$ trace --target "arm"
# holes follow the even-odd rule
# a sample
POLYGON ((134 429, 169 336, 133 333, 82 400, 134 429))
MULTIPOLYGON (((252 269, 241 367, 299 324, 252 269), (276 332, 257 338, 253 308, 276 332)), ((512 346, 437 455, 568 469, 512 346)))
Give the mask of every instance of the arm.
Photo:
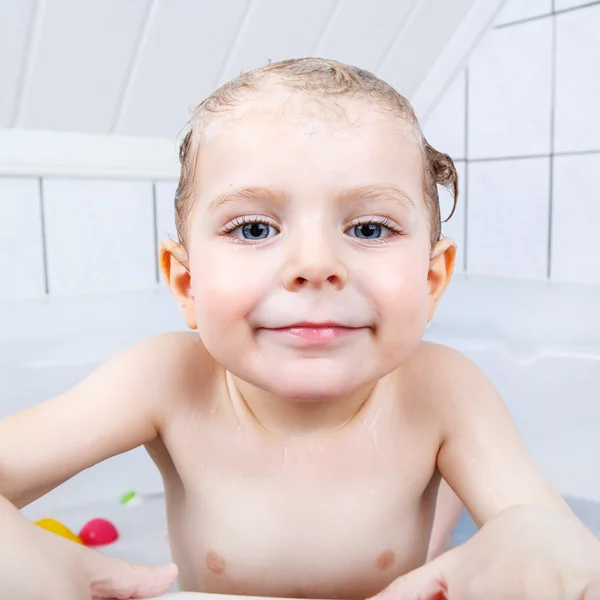
POLYGON ((377 595, 377 600, 424 599, 470 600, 516 598, 527 600, 549 599, 594 600, 600 597, 600 542, 575 516, 559 495, 552 489, 528 454, 504 405, 491 384, 475 366, 462 355, 437 346, 434 357, 436 393, 431 395, 442 421, 442 441, 438 456, 438 469, 465 504, 480 529, 469 541, 448 551, 425 565, 400 577, 377 595))
POLYGON ((461 501, 443 478, 438 491, 435 513, 435 517, 430 539, 427 557, 427 561, 432 560, 447 550, 451 537, 452 531, 460 517, 464 507, 461 501))
POLYGON ((572 513, 561 497, 554 491, 528 453, 518 434, 516 427, 505 405, 491 383, 473 363, 459 353, 442 348, 443 354, 439 363, 439 381, 444 382, 443 419, 443 434, 441 447, 438 454, 438 469, 464 503, 479 528, 497 514, 507 508, 519 505, 538 505, 572 513))
POLYGON ((161 434, 167 403, 170 412, 189 384, 191 372, 198 373, 203 381, 203 355, 195 351, 200 345, 196 335, 171 334, 153 338, 130 347, 104 363, 77 386, 46 402, 0 421, 0 561, 0 579, 5 597, 59 599, 89 597, 92 590, 94 597, 154 597, 166 591, 177 577, 177 568, 173 565, 150 567, 129 564, 83 547, 41 529, 24 518, 17 509, 32 501, 84 469, 105 459, 151 441, 161 434))
POLYGON ((161 407, 168 390, 173 391, 183 347, 189 344, 189 337, 182 338, 182 333, 153 338, 131 346, 105 362, 89 376, 73 388, 54 398, 29 409, 0 420, 0 494, 20 508, 53 489, 79 472, 110 457, 127 451, 155 439, 158 434, 162 412, 161 407))

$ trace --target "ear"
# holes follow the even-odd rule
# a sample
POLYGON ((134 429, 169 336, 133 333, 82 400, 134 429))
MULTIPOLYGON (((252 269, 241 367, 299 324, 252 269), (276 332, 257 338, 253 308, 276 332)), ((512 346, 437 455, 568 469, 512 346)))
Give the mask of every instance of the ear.
POLYGON ((428 322, 432 319, 439 302, 453 274, 456 254, 456 243, 451 238, 442 238, 435 246, 431 254, 428 275, 429 307, 428 308, 428 322))
POLYGON ((195 313, 195 299, 192 291, 187 252, 182 245, 172 240, 166 240, 161 243, 159 260, 162 272, 167 284, 178 303, 181 311, 187 324, 190 329, 197 329, 197 323, 195 313))

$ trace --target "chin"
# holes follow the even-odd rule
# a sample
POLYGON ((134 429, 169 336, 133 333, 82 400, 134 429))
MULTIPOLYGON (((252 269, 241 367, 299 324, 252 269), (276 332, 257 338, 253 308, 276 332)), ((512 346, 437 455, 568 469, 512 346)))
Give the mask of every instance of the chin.
POLYGON ((282 365, 273 369, 271 374, 264 377, 264 385, 260 385, 271 393, 281 397, 288 398, 300 401, 313 402, 332 400, 352 394, 358 389, 368 384, 370 377, 362 377, 354 370, 334 367, 325 365, 321 366, 314 365, 309 368, 298 368, 298 365, 282 365))

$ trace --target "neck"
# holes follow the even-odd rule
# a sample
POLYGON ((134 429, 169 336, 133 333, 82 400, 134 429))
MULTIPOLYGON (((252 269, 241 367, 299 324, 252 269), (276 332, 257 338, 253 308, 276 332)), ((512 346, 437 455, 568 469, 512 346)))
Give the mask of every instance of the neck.
POLYGON ((311 434, 330 433, 347 425, 356 417, 369 402, 376 388, 376 383, 370 383, 347 396, 323 399, 302 400, 291 398, 282 398, 254 386, 228 373, 227 374, 232 394, 236 395, 258 423, 266 430, 292 437, 303 437, 311 434))

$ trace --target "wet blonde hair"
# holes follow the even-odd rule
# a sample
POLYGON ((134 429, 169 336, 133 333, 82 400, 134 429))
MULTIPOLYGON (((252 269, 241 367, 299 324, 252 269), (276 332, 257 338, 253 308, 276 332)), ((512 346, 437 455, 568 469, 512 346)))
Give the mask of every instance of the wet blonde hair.
POLYGON ((179 155, 181 166, 180 178, 175 197, 175 219, 179 241, 186 246, 186 221, 193 204, 195 168, 198 160, 199 144, 203 126, 212 115, 227 111, 247 98, 247 92, 260 90, 260 84, 273 80, 291 90, 304 92, 320 98, 350 97, 373 100, 381 110, 388 110, 414 127, 421 141, 423 173, 423 190, 431 225, 430 241, 432 248, 441 237, 441 218, 437 185, 445 187, 452 193, 453 207, 448 219, 452 216, 455 210, 458 196, 458 178, 455 166, 451 158, 433 148, 424 137, 413 109, 408 101, 391 86, 368 71, 332 60, 317 58, 300 58, 273 63, 242 74, 220 87, 196 107, 189 122, 189 130, 180 144, 179 155))

